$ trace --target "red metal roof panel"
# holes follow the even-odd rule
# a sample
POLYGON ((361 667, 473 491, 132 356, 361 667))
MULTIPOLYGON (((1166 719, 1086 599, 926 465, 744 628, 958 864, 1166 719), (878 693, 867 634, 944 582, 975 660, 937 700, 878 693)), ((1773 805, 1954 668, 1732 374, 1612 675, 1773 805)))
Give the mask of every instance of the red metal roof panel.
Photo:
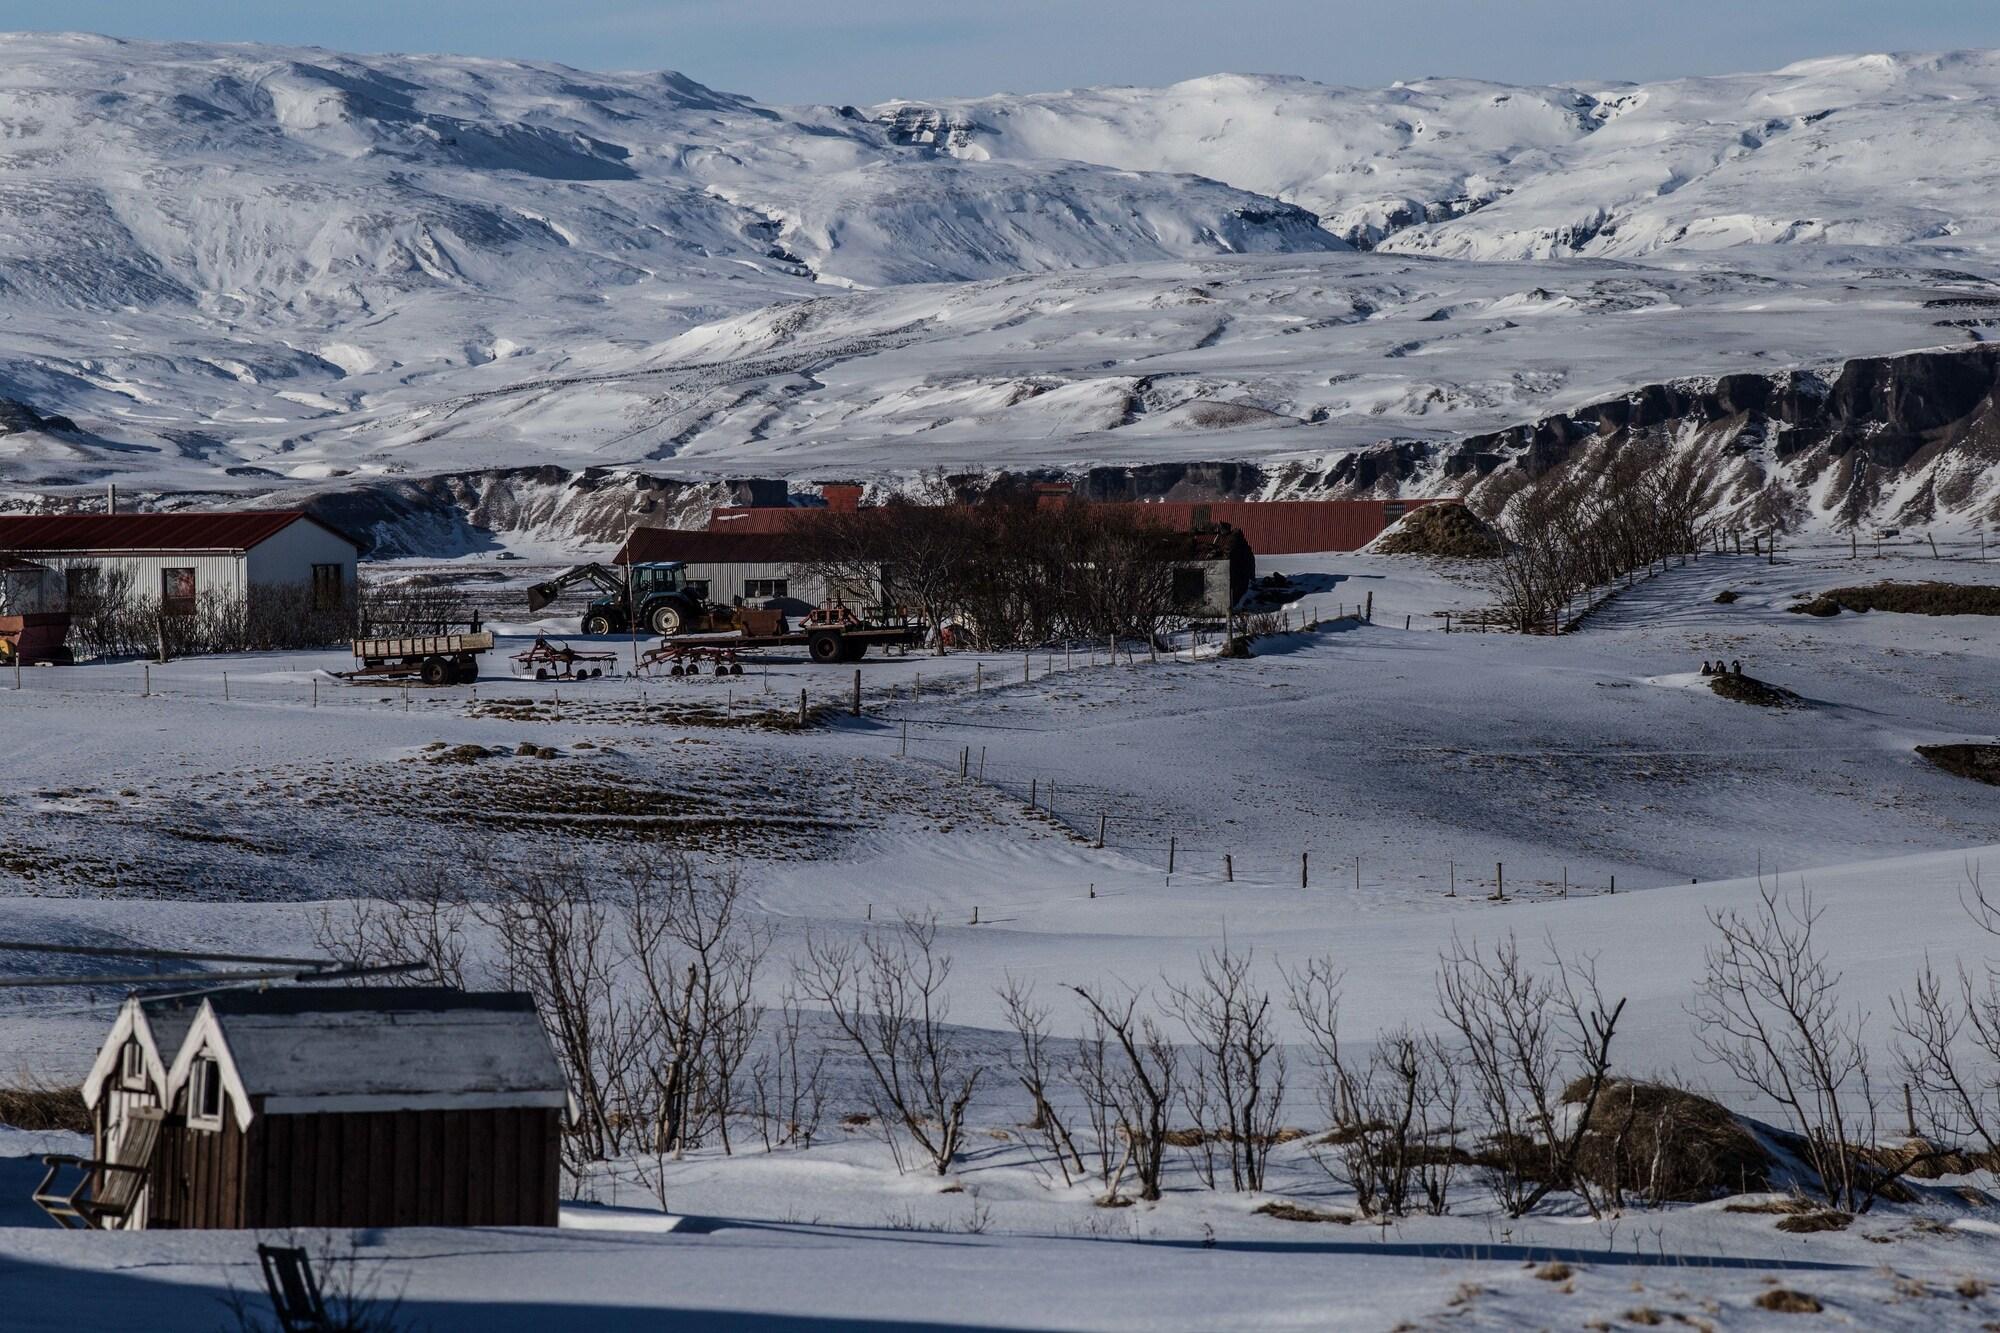
POLYGON ((309 517, 301 511, 230 511, 219 512, 41 515, 0 515, 0 551, 58 552, 169 550, 250 550, 296 521, 309 517))

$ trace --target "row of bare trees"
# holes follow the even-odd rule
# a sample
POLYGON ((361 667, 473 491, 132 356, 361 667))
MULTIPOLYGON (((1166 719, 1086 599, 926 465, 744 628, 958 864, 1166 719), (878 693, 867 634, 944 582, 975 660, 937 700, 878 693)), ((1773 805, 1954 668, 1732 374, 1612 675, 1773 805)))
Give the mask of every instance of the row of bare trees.
POLYGON ((1659 562, 1698 551, 1707 537, 1715 490, 1710 469, 1691 452, 1672 454, 1661 448, 1631 446, 1588 458, 1580 456, 1513 495, 1498 522, 1505 545, 1491 572, 1493 588, 1510 623, 1521 632, 1557 631, 1565 609, 1576 597, 1659 562))
MULTIPOLYGON (((1373 1217, 1447 1211, 1458 1174, 1477 1173, 1509 1216, 1525 1215, 1556 1193, 1574 1194, 1593 1215, 1624 1202, 1620 1150, 1634 1112, 1618 1128, 1609 1173, 1588 1156, 1614 1085, 1614 1049, 1626 1001, 1606 995, 1589 958, 1526 955, 1511 937, 1481 948, 1455 941, 1437 958, 1435 1026, 1398 1025, 1353 1051, 1341 1039, 1341 975, 1329 958, 1273 970, 1269 986, 1247 950, 1213 949, 1191 978, 1145 986, 1063 985, 1067 1023, 1031 984, 1010 976, 999 991, 1012 1036, 1004 1056, 951 1019, 952 960, 928 916, 875 925, 856 939, 809 933, 769 1008, 758 1000, 773 938, 751 918, 733 873, 703 874, 683 858, 634 859, 605 872, 560 852, 525 868, 464 856, 459 866, 488 891, 473 899, 430 866, 321 921, 320 944, 355 966, 417 960, 410 982, 461 987, 484 978, 533 993, 579 1106, 564 1149, 571 1170, 626 1158, 664 1199, 667 1164, 704 1143, 734 1152, 747 1120, 766 1149, 813 1142, 828 1108, 830 1072, 839 1067, 902 1168, 945 1174, 963 1159, 973 1099, 1003 1076, 1025 1093, 1041 1164, 1067 1186, 1091 1181, 1106 1201, 1158 1199, 1177 1155, 1209 1189, 1264 1190, 1273 1147, 1292 1138, 1373 1217), (1325 1126, 1310 1137, 1280 1122, 1295 1072, 1278 1030, 1282 1014, 1293 1018, 1302 1072, 1325 1126), (468 937, 479 926, 500 942, 490 978, 475 977, 468 937)), ((1861 1213, 1906 1175, 1966 1147, 2000 1162, 2000 974, 1963 968, 1946 978, 1928 965, 1894 1006, 1895 1058, 1915 1139, 1891 1146, 1863 1012, 1844 1004, 1821 938, 1822 910, 1803 887, 1789 895, 1771 885, 1750 905, 1711 912, 1713 935, 1689 1009, 1703 1055, 1779 1111, 1781 1136, 1829 1207, 1861 1213)), ((1967 906, 1980 929, 2000 937, 2000 907, 1971 875, 1967 906)))
POLYGON ((1170 532, 1125 508, 1072 502, 1054 506, 997 499, 976 505, 898 499, 883 506, 827 515, 799 529, 798 567, 833 587, 872 588, 880 579, 891 602, 935 626, 954 625, 973 643, 988 648, 1014 648, 1067 640, 1152 639, 1185 618, 1190 608, 1176 594, 1170 532))

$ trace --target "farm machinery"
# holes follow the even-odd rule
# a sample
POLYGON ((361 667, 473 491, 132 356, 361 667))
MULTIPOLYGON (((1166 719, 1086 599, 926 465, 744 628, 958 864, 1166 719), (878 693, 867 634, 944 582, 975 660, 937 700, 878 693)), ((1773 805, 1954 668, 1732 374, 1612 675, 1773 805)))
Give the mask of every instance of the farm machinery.
POLYGON ((551 641, 539 634, 530 648, 511 656, 514 674, 518 677, 540 680, 579 680, 601 677, 616 664, 617 654, 609 651, 577 650, 564 643, 551 641))
POLYGON ((527 597, 530 612, 540 612, 572 587, 589 586, 601 592, 588 603, 581 620, 581 632, 590 636, 625 632, 636 625, 664 636, 710 628, 714 610, 688 587, 684 561, 634 563, 625 570, 595 562, 575 566, 555 578, 529 587, 527 597))

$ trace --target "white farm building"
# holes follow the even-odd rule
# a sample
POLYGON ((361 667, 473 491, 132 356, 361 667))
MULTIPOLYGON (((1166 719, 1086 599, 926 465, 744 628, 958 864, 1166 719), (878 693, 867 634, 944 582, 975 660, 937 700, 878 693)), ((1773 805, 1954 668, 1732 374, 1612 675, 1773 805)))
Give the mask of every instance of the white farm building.
POLYGON ((311 588, 316 603, 325 609, 342 606, 354 595, 359 548, 354 540, 299 510, 209 512, 0 516, 0 557, 40 565, 59 575, 71 600, 109 571, 120 570, 133 596, 158 599, 167 611, 192 610, 197 600, 212 595, 228 602, 254 602, 257 588, 311 588))

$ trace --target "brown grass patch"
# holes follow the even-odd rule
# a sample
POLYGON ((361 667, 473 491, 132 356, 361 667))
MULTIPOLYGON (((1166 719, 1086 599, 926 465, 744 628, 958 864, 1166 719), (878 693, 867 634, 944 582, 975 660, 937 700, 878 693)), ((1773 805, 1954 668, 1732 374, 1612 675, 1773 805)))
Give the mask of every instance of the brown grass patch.
POLYGON ((1789 1233, 1800 1234, 1845 1230, 1853 1221, 1853 1215, 1844 1211, 1829 1209, 1821 1209, 1798 1213, 1781 1218, 1776 1225, 1778 1230, 1789 1233))
POLYGON ((1824 1307, 1818 1299, 1807 1293, 1780 1287, 1763 1292, 1752 1302, 1759 1308, 1769 1311, 1791 1313, 1820 1313, 1824 1307))
POLYGON ((66 1131, 89 1135, 93 1129, 91 1118, 78 1089, 44 1084, 0 1088, 0 1123, 19 1129, 34 1131, 66 1131))
POLYGON ((1723 698, 1750 705, 1782 710, 1804 707, 1806 702, 1793 691, 1746 675, 1730 673, 1710 677, 1709 684, 1711 691, 1723 698))
POLYGON ((1831 601, 1840 609, 1857 612, 1880 611, 1905 614, 1937 615, 2000 615, 2000 586, 1923 581, 1919 582, 1888 582, 1827 590, 1817 601, 1831 601))
POLYGON ((1723 1206, 1726 1213, 1773 1215, 1795 1215, 1817 1211, 1817 1206, 1806 1200, 1795 1196, 1786 1196, 1777 1198, 1744 1202, 1733 1202, 1723 1206))
POLYGON ((1642 1326, 1658 1326, 1664 1322, 1662 1315, 1657 1311, 1649 1307, 1636 1307, 1626 1311, 1622 1317, 1626 1322, 1642 1326))
POLYGON ((1552 1282, 1566 1282, 1574 1275, 1574 1270, 1569 1264, 1559 1261, 1549 1261, 1534 1271, 1533 1276, 1540 1280, 1552 1282))
POLYGON ((1433 503, 1411 510, 1372 543, 1369 549, 1374 553, 1466 558, 1491 558, 1502 554, 1502 544, 1498 534, 1461 503, 1433 503))
POLYGON ((1358 1219, 1351 1213, 1328 1212, 1315 1210, 1284 1201, 1270 1201, 1254 1209, 1254 1213, 1286 1221, 1306 1223, 1325 1223, 1349 1225, 1358 1219))
POLYGON ((1918 755, 1943 770, 1956 776, 1994 785, 2000 785, 2000 745, 1969 743, 1917 745, 1914 750, 1918 755))

